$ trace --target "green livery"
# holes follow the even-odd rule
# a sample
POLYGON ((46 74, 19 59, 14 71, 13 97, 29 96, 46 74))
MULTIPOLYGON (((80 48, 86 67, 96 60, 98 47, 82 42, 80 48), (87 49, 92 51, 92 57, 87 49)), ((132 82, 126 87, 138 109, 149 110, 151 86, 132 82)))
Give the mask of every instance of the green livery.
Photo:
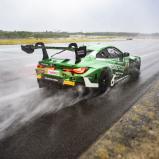
POLYGON ((134 79, 138 78, 140 73, 141 58, 137 56, 132 56, 128 53, 124 53, 116 47, 112 46, 101 45, 83 46, 78 47, 76 43, 72 43, 67 47, 60 47, 46 46, 41 42, 34 45, 29 45, 21 46, 22 50, 28 53, 33 53, 35 49, 42 49, 43 58, 36 67, 37 79, 40 88, 43 87, 49 87, 53 86, 53 87, 57 86, 61 88, 68 87, 82 88, 83 90, 90 89, 94 89, 98 90, 102 93, 105 92, 108 87, 112 87, 121 80, 129 76, 134 79), (57 50, 55 54, 54 52, 50 57, 47 51, 48 49, 57 50))

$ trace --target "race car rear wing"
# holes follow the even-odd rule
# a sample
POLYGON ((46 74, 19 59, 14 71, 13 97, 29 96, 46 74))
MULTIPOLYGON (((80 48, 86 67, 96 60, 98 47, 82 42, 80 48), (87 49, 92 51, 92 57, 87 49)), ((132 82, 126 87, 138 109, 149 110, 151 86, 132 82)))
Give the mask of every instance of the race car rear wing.
POLYGON ((35 49, 42 49, 43 56, 43 60, 48 59, 49 59, 48 52, 47 54, 47 49, 52 49, 65 50, 74 51, 76 56, 76 63, 80 62, 81 58, 85 57, 86 55, 86 46, 82 46, 78 47, 79 46, 75 43, 70 43, 68 47, 64 47, 48 46, 44 46, 46 45, 42 42, 39 42, 34 45, 21 45, 21 49, 27 53, 29 54, 33 53, 35 49))

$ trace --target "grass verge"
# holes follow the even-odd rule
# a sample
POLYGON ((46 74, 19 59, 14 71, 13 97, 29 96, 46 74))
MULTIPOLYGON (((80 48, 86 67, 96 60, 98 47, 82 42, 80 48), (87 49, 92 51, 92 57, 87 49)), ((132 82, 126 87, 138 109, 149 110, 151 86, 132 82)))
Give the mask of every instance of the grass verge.
POLYGON ((24 44, 33 44, 37 42, 41 41, 45 43, 64 43, 79 42, 101 42, 110 41, 117 40, 117 38, 101 37, 86 37, 82 38, 59 38, 55 39, 49 38, 51 39, 43 38, 39 39, 38 37, 38 39, 34 38, 22 39, 0 39, 0 45, 9 45, 24 44))
POLYGON ((159 80, 154 83, 154 84, 146 94, 127 112, 118 122, 103 135, 99 139, 96 143, 95 143, 85 152, 78 159, 158 159, 159 157, 159 80))

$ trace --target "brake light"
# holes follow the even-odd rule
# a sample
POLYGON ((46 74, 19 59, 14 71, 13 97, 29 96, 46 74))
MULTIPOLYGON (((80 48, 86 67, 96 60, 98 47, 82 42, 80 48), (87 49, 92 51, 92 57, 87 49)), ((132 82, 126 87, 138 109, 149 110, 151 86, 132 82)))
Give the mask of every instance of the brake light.
POLYGON ((74 73, 81 74, 85 73, 85 72, 89 69, 84 67, 82 68, 74 68, 73 71, 74 73))
POLYGON ((46 66, 44 66, 40 64, 39 65, 38 63, 37 68, 44 68, 46 66))
POLYGON ((69 72, 75 73, 78 74, 83 74, 84 73, 89 69, 85 67, 81 67, 83 68, 79 68, 69 69, 64 69, 64 71, 69 72))

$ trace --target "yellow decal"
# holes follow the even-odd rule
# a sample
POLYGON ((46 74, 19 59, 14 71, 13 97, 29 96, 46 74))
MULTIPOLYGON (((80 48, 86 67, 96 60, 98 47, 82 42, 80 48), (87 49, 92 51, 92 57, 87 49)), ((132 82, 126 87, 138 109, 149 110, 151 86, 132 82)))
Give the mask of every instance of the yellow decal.
POLYGON ((65 80, 63 83, 64 85, 68 85, 75 86, 75 82, 71 81, 69 81, 65 80))
POLYGON ((42 78, 41 74, 38 74, 37 77, 37 79, 41 79, 42 78))

